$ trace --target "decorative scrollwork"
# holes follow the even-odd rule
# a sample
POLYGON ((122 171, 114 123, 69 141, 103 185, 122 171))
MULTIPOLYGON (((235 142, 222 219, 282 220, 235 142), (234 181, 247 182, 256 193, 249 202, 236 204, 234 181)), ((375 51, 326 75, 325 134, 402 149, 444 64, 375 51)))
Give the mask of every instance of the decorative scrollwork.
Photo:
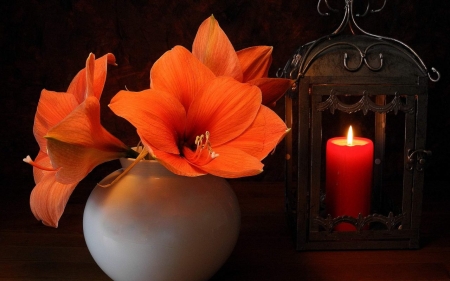
POLYGON ((357 14, 354 16, 361 17, 365 17, 368 13, 370 10, 370 13, 375 13, 379 12, 383 10, 386 4, 387 0, 384 0, 382 5, 381 8, 377 9, 370 9, 370 5, 371 1, 367 1, 366 9, 365 10, 363 14, 357 14))
POLYGON ((348 58, 348 54, 344 52, 344 67, 349 71, 353 72, 358 71, 361 67, 363 62, 371 71, 378 71, 382 69, 383 65, 383 57, 382 53, 379 53, 380 62, 378 67, 375 67, 370 64, 367 58, 368 52, 369 54, 370 49, 377 45, 383 45, 387 43, 376 43, 370 45, 363 51, 356 47, 358 50, 360 54, 360 60, 359 65, 353 68, 348 67, 347 62, 348 58))
POLYGON ((335 92, 335 90, 331 90, 329 97, 325 101, 318 103, 316 107, 318 111, 323 111, 329 109, 333 115, 336 109, 348 113, 353 113, 362 110, 365 116, 369 110, 374 112, 385 113, 392 111, 396 114, 400 110, 406 113, 410 113, 414 112, 414 104, 409 106, 403 103, 397 92, 395 93, 394 97, 391 102, 385 105, 378 105, 371 100, 368 93, 365 90, 360 100, 355 103, 350 105, 340 101, 335 92))
POLYGON ((427 150, 420 149, 418 150, 414 150, 408 149, 406 169, 412 171, 415 165, 417 171, 421 172, 423 171, 427 161, 425 160, 432 154, 431 151, 427 150))
MULTIPOLYGON (((320 9, 320 6, 322 1, 320 0, 319 0, 317 5, 317 9, 318 13, 322 16, 329 16, 329 13, 322 13, 320 9)), ((334 9, 329 5, 327 0, 324 1, 327 7, 330 11, 336 12, 339 10, 334 9)))
POLYGON ((332 233, 336 225, 343 223, 349 223, 355 226, 357 232, 361 233, 365 226, 369 225, 372 223, 377 222, 385 225, 387 230, 390 231, 397 229, 402 229, 400 224, 405 216, 405 214, 401 214, 395 217, 391 211, 387 217, 382 215, 378 214, 369 215, 364 218, 360 212, 357 218, 352 217, 347 215, 334 218, 329 214, 328 214, 327 218, 317 217, 313 219, 314 223, 324 228, 328 233, 332 233))
POLYGON ((359 70, 362 65, 363 59, 365 59, 363 54, 361 54, 360 59, 359 65, 353 68, 348 67, 347 62, 348 58, 348 54, 346 53, 344 53, 344 65, 345 69, 346 69, 351 72, 354 72, 359 70))
MULTIPOLYGON (((367 15, 370 10, 370 13, 375 13, 379 12, 383 10, 386 4, 387 0, 383 0, 383 3, 380 8, 376 9, 371 9, 371 4, 376 1, 367 0, 367 4, 363 13, 361 14, 356 14, 355 16, 359 17, 363 17, 367 15)), ((328 0, 319 0, 317 6, 317 10, 320 15, 325 16, 329 16, 330 14, 326 12, 322 12, 321 9, 321 4, 324 3, 328 10, 334 13, 336 13, 340 11, 339 9, 336 9, 332 7, 331 6, 328 2, 328 0)), ((344 12, 347 7, 347 6, 351 5, 352 0, 345 0, 344 12)))
POLYGON ((371 13, 374 13, 381 12, 384 8, 386 4, 387 0, 384 0, 383 3, 383 4, 379 9, 371 10, 371 13))
POLYGON ((372 71, 377 71, 381 70, 381 69, 383 66, 383 57, 382 53, 379 54, 380 62, 378 67, 374 67, 369 64, 369 62, 368 62, 366 57, 364 57, 364 62, 367 67, 372 71))

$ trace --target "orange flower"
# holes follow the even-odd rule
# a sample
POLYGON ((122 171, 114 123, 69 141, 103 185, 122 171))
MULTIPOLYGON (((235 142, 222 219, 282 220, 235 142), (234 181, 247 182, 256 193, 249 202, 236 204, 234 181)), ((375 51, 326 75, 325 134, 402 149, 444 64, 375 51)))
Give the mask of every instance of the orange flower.
POLYGON ((213 72, 216 76, 230 76, 241 82, 246 82, 258 86, 262 92, 262 103, 265 105, 273 105, 286 91, 292 83, 290 79, 274 78, 267 78, 270 65, 272 61, 272 47, 266 46, 256 46, 247 48, 236 52, 230 41, 213 16, 211 16, 202 23, 199 28, 193 43, 192 53, 213 72))
POLYGON ((151 72, 152 88, 141 92, 120 91, 112 100, 110 107, 116 114, 125 118, 135 126, 142 141, 151 154, 170 170, 176 174, 188 176, 198 176, 208 173, 222 177, 230 178, 254 175, 261 172, 263 165, 260 161, 270 152, 286 133, 286 125, 274 112, 261 104, 261 92, 258 87, 245 83, 241 83, 230 77, 216 77, 206 66, 201 63, 187 50, 180 46, 176 46, 161 57, 153 66, 151 72))
POLYGON ((33 130, 35 138, 39 145, 40 149, 43 153, 47 153, 47 142, 44 137, 50 129, 60 122, 76 108, 80 104, 84 101, 86 97, 92 95, 100 99, 100 98, 106 78, 106 74, 107 64, 115 64, 115 58, 113 54, 108 54, 96 60, 94 55, 90 54, 86 62, 86 68, 81 70, 74 78, 70 84, 66 93, 42 90, 35 117, 33 130))
POLYGON ((114 64, 116 60, 112 54, 108 54, 95 61, 94 54, 90 54, 86 63, 86 67, 77 74, 71 83, 66 93, 61 93, 43 90, 38 104, 33 131, 40 148, 38 155, 34 162, 28 156, 24 161, 33 165, 33 171, 36 185, 31 194, 30 199, 31 210, 37 219, 42 221, 46 225, 56 227, 70 195, 78 183, 92 168, 101 163, 109 160, 125 156, 128 149, 125 145, 106 131, 100 124, 100 111, 99 100, 105 82, 107 63, 114 64))

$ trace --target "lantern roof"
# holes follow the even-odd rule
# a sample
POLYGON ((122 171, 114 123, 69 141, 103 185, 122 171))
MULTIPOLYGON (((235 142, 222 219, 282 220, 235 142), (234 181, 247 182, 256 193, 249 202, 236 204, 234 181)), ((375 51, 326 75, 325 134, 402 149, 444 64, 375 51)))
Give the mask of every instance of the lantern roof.
MULTIPOLYGON (((345 0, 344 17, 339 27, 332 33, 301 46, 287 63, 284 69, 277 75, 297 80, 307 76, 331 76, 335 78, 353 76, 377 77, 381 79, 385 77, 391 79, 395 77, 409 77, 414 80, 420 77, 428 77, 431 81, 436 82, 440 79, 440 73, 434 68, 429 71, 422 60, 412 48, 399 40, 369 33, 362 29, 355 21, 355 17, 363 17, 370 13, 380 12, 384 7, 387 0, 384 0, 383 5, 377 9, 371 9, 369 0, 363 14, 354 14, 353 5, 354 0, 345 0), (346 34, 342 31, 348 26, 352 34, 346 34)), ((321 16, 329 16, 321 10, 323 5, 331 12, 339 11, 329 5, 328 0, 318 0, 317 10, 321 16)))

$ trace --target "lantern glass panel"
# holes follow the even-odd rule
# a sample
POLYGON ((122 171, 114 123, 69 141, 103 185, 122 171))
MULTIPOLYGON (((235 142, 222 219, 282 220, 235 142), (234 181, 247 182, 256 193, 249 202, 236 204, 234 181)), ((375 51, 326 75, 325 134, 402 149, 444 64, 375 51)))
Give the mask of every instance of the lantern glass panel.
MULTIPOLYGON (((320 169, 320 179, 316 181, 313 176, 319 172, 312 172, 312 188, 311 193, 313 198, 318 196, 320 201, 319 205, 311 204, 317 206, 316 210, 312 210, 312 216, 318 215, 325 219, 330 213, 330 208, 327 207, 326 172, 327 141, 332 138, 339 137, 346 137, 350 126, 352 126, 354 137, 360 137, 370 139, 374 144, 372 182, 370 189, 370 212, 363 215, 378 214, 386 216, 391 212, 395 215, 402 214, 403 194, 403 176, 405 153, 405 113, 401 111, 384 113, 380 112, 368 111, 364 114, 363 110, 350 113, 337 110, 328 109, 313 115, 312 123, 318 122, 314 118, 321 120, 320 149, 320 162, 314 156, 314 151, 311 160, 311 166, 313 170, 320 169), (320 183, 320 194, 314 194, 314 182, 320 183), (377 137, 377 133, 386 136, 383 138, 377 137), (377 119, 382 121, 377 123, 377 119)), ((351 105, 361 100, 362 95, 337 95, 340 102, 351 105)), ((374 222, 364 229, 383 229, 387 228, 374 222)), ((383 97, 384 103, 392 102, 393 97, 383 97)), ((320 96, 320 102, 325 102, 330 96, 320 96)), ((314 150, 316 140, 312 136, 311 147, 314 150)), ((346 198, 334 198, 352 205, 346 198)), ((368 96, 373 102, 377 101, 377 96, 368 96)), ((353 200, 364 200, 354 196, 353 200)), ((350 215, 342 213, 337 215, 350 215)), ((356 206, 358 202, 353 202, 356 206)))
POLYGON ((374 207, 374 212, 387 216, 391 211, 396 215, 403 213, 402 212, 403 180, 405 168, 404 163, 405 156, 404 154, 405 146, 404 142, 405 138, 405 112, 399 112, 396 114, 390 112, 386 114, 386 129, 384 161, 382 161, 381 166, 382 180, 380 184, 380 193, 375 195, 376 204, 374 207))

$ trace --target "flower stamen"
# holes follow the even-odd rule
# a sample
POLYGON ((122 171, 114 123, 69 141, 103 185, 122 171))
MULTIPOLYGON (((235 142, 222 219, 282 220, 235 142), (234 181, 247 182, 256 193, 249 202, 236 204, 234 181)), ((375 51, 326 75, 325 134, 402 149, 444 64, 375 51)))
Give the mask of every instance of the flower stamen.
POLYGON ((206 147, 207 151, 208 149, 208 154, 211 160, 219 156, 219 154, 215 153, 212 148, 210 141, 210 132, 206 131, 204 135, 196 136, 195 143, 196 146, 194 161, 199 159, 201 157, 203 149, 206 147))

